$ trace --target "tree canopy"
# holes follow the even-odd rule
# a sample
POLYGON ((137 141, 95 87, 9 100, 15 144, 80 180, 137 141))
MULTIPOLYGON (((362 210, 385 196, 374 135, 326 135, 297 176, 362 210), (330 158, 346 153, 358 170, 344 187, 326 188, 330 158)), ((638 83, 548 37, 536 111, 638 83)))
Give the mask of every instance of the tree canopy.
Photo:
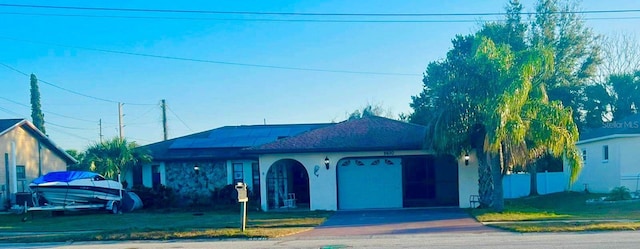
POLYGON ((30 76, 30 81, 31 111, 32 109, 31 115, 33 123, 42 133, 47 134, 44 126, 45 121, 44 120, 44 115, 41 108, 40 99, 40 94, 37 77, 33 73, 30 76))
POLYGON ((127 139, 115 138, 98 143, 89 146, 84 154, 84 158, 87 164, 90 165, 90 170, 101 174, 108 178, 114 179, 119 172, 124 179, 128 170, 143 163, 150 162, 152 158, 147 151, 140 150, 135 142, 128 142, 127 139))
MULTIPOLYGON (((564 106, 562 100, 554 100, 549 97, 547 88, 561 89, 569 84, 550 83, 554 79, 564 82, 563 74, 555 72, 561 67, 555 60, 560 50, 546 44, 557 38, 552 35, 558 26, 540 21, 540 39, 547 39, 543 42, 530 42, 525 40, 523 24, 518 20, 521 7, 518 1, 511 1, 507 7, 509 22, 484 24, 476 34, 464 36, 459 35, 452 41, 453 47, 447 54, 445 59, 429 63, 423 80, 424 86, 423 91, 412 99, 411 107, 415 110, 410 117, 412 122, 428 125, 428 140, 436 153, 459 155, 471 150, 475 151, 478 157, 479 190, 481 206, 492 206, 497 210, 503 209, 502 174, 511 167, 527 163, 540 157, 546 153, 567 158, 571 169, 571 181, 576 179, 581 167, 575 143, 578 139, 578 130, 574 121, 572 109, 564 106)), ((556 1, 541 1, 540 6, 556 1)), ((538 6, 541 11, 550 8, 538 6)))

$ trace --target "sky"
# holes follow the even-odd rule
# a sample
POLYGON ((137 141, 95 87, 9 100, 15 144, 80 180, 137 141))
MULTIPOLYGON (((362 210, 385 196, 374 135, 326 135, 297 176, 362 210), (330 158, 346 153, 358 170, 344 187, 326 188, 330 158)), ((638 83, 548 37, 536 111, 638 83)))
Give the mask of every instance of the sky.
MULTIPOLYGON (((369 104, 380 105, 395 115, 411 112, 411 97, 422 91, 422 76, 428 63, 444 58, 455 34, 469 34, 477 30, 481 22, 501 18, 493 16, 385 17, 367 16, 304 16, 136 12, 10 7, 1 4, 46 5, 103 8, 194 10, 241 12, 348 13, 502 13, 507 0, 396 1, 315 1, 75 1, 0 1, 0 119, 23 118, 31 120, 29 73, 38 77, 47 135, 61 148, 81 151, 100 140, 100 133, 105 140, 118 136, 118 102, 123 103, 123 133, 127 139, 142 145, 163 140, 161 100, 166 99, 169 139, 229 125, 312 123, 341 122, 350 113, 369 104), (368 22, 315 22, 319 20, 364 20, 368 22), (417 20, 432 22, 396 22, 417 20)), ((614 33, 639 34, 640 12, 626 13, 585 15, 587 25, 598 34, 609 35, 614 33)), ((583 10, 640 10, 640 2, 632 0, 603 1, 585 0, 580 4, 583 10)), ((524 2, 525 12, 533 10, 532 0, 524 2)))

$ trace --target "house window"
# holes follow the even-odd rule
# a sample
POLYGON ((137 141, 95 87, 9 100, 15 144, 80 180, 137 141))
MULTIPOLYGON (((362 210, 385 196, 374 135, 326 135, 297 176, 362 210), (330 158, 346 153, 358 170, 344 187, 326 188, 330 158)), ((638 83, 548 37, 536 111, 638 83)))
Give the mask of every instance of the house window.
POLYGON ((26 169, 24 165, 17 165, 16 168, 16 178, 19 180, 26 180, 26 169))
POLYGON ((587 153, 586 149, 583 149, 582 152, 582 158, 583 162, 586 162, 587 158, 587 153))
POLYGON ((241 163, 233 163, 233 183, 235 184, 239 182, 243 182, 243 164, 241 163))
POLYGON ((17 192, 25 192, 27 191, 26 186, 26 167, 23 165, 17 165, 16 168, 17 188, 18 186, 17 192))
POLYGON ((252 179, 253 177, 252 197, 258 200, 260 199, 260 178, 259 163, 252 163, 252 179))
POLYGON ((252 163, 252 174, 253 184, 254 188, 259 188, 260 184, 260 179, 259 164, 257 163, 252 163))
POLYGON ((603 159, 604 161, 608 161, 609 159, 609 149, 608 145, 604 145, 603 148, 603 159))

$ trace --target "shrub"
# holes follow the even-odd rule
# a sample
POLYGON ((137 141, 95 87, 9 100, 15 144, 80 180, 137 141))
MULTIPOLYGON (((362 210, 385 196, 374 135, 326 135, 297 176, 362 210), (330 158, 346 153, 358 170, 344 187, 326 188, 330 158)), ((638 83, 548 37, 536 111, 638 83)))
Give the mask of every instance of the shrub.
POLYGON ((143 203, 145 209, 153 209, 171 207, 175 206, 175 197, 173 189, 170 188, 163 185, 158 185, 160 186, 154 188, 150 188, 139 185, 132 187, 131 191, 135 193, 139 196, 143 203))
POLYGON ((237 192, 235 188, 235 185, 231 184, 230 184, 218 189, 216 189, 212 194, 212 198, 214 202, 214 204, 221 205, 228 205, 233 204, 237 202, 237 192))
POLYGON ((629 190, 628 188, 624 186, 619 186, 621 187, 617 187, 612 190, 609 195, 606 199, 608 201, 614 201, 627 200, 631 199, 631 195, 629 190))

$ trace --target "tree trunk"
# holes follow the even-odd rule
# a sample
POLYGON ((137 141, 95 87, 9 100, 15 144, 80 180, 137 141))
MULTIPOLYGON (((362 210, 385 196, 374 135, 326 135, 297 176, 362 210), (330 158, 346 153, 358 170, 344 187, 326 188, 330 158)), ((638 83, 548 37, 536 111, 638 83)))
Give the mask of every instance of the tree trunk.
POLYGON ((533 162, 527 167, 530 175, 530 192, 529 196, 535 196, 539 195, 538 191, 537 190, 537 163, 535 162, 533 162))
POLYGON ((491 156, 490 166, 491 168, 491 175, 493 179, 494 186, 493 193, 493 203, 492 208, 497 212, 502 212, 504 209, 504 200, 502 179, 503 177, 502 170, 504 167, 504 163, 505 165, 502 145, 499 150, 499 154, 491 156))
POLYGON ((491 170, 485 155, 482 154, 481 150, 477 150, 478 166, 478 171, 479 201, 480 203, 479 208, 487 208, 491 206, 493 200, 492 196, 493 190, 493 183, 491 174, 491 170))

